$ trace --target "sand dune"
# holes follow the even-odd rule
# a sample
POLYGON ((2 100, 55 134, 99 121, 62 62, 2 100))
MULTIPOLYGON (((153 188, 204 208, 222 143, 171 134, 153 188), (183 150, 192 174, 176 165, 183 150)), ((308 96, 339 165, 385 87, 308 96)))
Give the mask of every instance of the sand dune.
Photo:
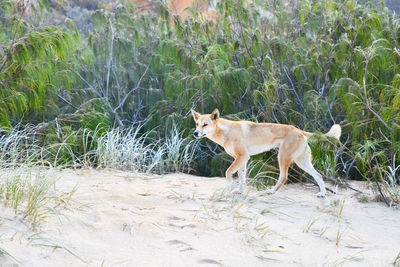
MULTIPOLYGON (((60 172, 60 179, 57 183, 58 189, 68 191, 78 184, 78 189, 72 199, 76 200, 56 215, 51 216, 38 232, 33 232, 24 220, 14 216, 10 209, 0 207, 0 246, 18 260, 18 264, 9 256, 0 257, 0 266, 195 266, 342 266, 390 266, 400 251, 400 210, 390 209, 379 203, 361 203, 357 201, 354 192, 342 189, 338 195, 329 194, 325 200, 315 197, 318 188, 296 184, 286 185, 283 190, 274 195, 267 195, 250 187, 244 195, 221 195, 221 189, 225 184, 224 178, 208 178, 179 174, 172 174, 164 176, 149 176, 113 171, 67 171, 60 172)), ((355 187, 362 188, 363 183, 356 183, 355 187)))

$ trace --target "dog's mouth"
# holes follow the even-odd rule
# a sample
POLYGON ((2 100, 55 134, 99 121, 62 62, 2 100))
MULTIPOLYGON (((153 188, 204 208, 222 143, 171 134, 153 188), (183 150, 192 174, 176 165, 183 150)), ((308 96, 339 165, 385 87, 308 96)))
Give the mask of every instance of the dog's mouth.
POLYGON ((198 133, 199 134, 194 134, 194 137, 197 139, 199 139, 206 136, 206 134, 202 134, 198 133))

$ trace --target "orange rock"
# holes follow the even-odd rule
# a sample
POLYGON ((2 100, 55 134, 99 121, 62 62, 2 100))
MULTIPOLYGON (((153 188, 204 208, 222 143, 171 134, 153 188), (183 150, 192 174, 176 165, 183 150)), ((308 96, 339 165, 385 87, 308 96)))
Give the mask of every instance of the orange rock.
MULTIPOLYGON (((171 13, 172 16, 180 16, 183 21, 187 19, 191 14, 190 10, 188 10, 192 7, 195 11, 200 12, 201 12, 206 20, 209 20, 216 21, 218 17, 217 13, 213 11, 209 11, 209 4, 207 0, 170 0, 169 6, 171 13)), ((171 21, 173 24, 173 19, 171 16, 171 21)))

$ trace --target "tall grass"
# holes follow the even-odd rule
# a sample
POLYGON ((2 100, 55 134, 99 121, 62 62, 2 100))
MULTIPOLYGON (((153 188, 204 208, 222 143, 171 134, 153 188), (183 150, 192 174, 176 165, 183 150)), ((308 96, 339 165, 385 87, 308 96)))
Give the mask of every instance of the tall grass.
POLYGON ((151 138, 148 134, 141 134, 141 126, 124 129, 115 128, 107 131, 83 129, 66 132, 59 127, 52 134, 55 138, 50 142, 48 135, 37 133, 37 127, 29 126, 22 128, 15 127, 0 137, 0 169, 39 166, 44 166, 53 168, 78 167, 112 168, 137 172, 154 173, 183 172, 189 172, 193 171, 195 153, 198 142, 183 137, 183 132, 174 124, 165 133, 165 137, 160 139, 151 138))
MULTIPOLYGON (((40 156, 40 147, 35 141, 33 137, 34 133, 34 128, 30 126, 25 126, 22 130, 20 125, 10 129, 5 129, 0 137, 0 168, 9 168, 16 167, 22 164, 27 165, 31 163, 35 163, 36 159, 40 156)), ((3 131, 0 127, 0 133, 3 131)))
POLYGON ((125 130, 117 129, 112 129, 101 136, 98 141, 98 146, 95 152, 95 157, 98 162, 98 167, 109 168, 114 168, 147 173, 153 172, 158 173, 174 172, 178 171, 185 172, 189 172, 193 163, 195 148, 195 142, 182 137, 182 134, 174 124, 171 130, 167 133, 165 138, 160 140, 153 140, 146 135, 139 135, 140 127, 125 130))
POLYGON ((154 148, 154 144, 146 144, 145 140, 145 136, 139 136, 139 128, 126 130, 112 129, 99 138, 98 147, 95 155, 97 158, 99 163, 99 167, 116 168, 141 172, 147 172, 147 171, 157 167, 161 161, 160 155, 154 148))
POLYGON ((377 195, 380 200, 384 201, 390 206, 394 206, 400 204, 400 178, 397 174, 398 170, 400 170, 400 165, 395 166, 394 162, 392 166, 387 166, 387 168, 383 169, 383 175, 384 183, 382 183, 382 188, 380 189, 381 191, 382 189, 383 193, 379 192, 379 188, 375 187, 373 187, 376 195, 377 195), (382 199, 383 196, 387 196, 387 198, 386 199, 382 199))
POLYGON ((195 164, 194 159, 198 144, 198 141, 183 137, 183 132, 179 130, 175 123, 170 131, 166 136, 164 143, 162 147, 165 152, 164 171, 171 172, 190 172, 194 170, 195 164))

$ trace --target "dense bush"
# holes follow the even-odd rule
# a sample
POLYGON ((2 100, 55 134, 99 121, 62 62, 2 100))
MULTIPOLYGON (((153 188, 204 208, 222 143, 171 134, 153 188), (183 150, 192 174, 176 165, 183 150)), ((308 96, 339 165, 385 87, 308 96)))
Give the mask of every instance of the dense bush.
MULTIPOLYGON (((326 132, 334 122, 343 126, 342 145, 328 143, 317 136, 311 140, 315 162, 319 170, 332 179, 349 178, 388 181, 399 175, 400 155, 400 81, 399 64, 400 18, 388 11, 384 4, 373 5, 366 1, 347 0, 255 1, 228 0, 219 2, 216 7, 220 18, 215 23, 205 20, 201 14, 194 13, 186 22, 174 17, 174 27, 167 9, 160 1, 157 13, 138 14, 130 1, 100 6, 92 15, 93 30, 87 35, 77 33, 75 27, 70 24, 60 28, 39 26, 33 27, 12 11, 13 4, 11 0, 2 6, 1 26, 7 29, 1 36, 0 65, 1 95, 1 123, 8 126, 21 120, 51 123, 55 118, 62 119, 78 113, 89 103, 97 102, 85 111, 94 117, 85 123, 86 116, 72 123, 64 119, 62 132, 77 142, 76 132, 87 128, 93 131, 98 122, 105 122, 105 127, 141 127, 139 134, 153 141, 167 137, 176 123, 180 126, 182 137, 190 136, 194 125, 188 114, 190 108, 207 113, 217 106, 226 118, 291 124, 311 132, 326 132), (17 26, 11 23, 10 17, 19 18, 17 26)), ((221 165, 229 163, 230 158, 213 143, 204 140, 196 147, 195 158, 197 173, 204 175, 222 175, 221 165)), ((274 173, 277 164, 272 152, 253 158, 251 174, 262 178, 258 173, 274 173)), ((60 138, 49 133, 45 142, 60 143, 60 138)))

